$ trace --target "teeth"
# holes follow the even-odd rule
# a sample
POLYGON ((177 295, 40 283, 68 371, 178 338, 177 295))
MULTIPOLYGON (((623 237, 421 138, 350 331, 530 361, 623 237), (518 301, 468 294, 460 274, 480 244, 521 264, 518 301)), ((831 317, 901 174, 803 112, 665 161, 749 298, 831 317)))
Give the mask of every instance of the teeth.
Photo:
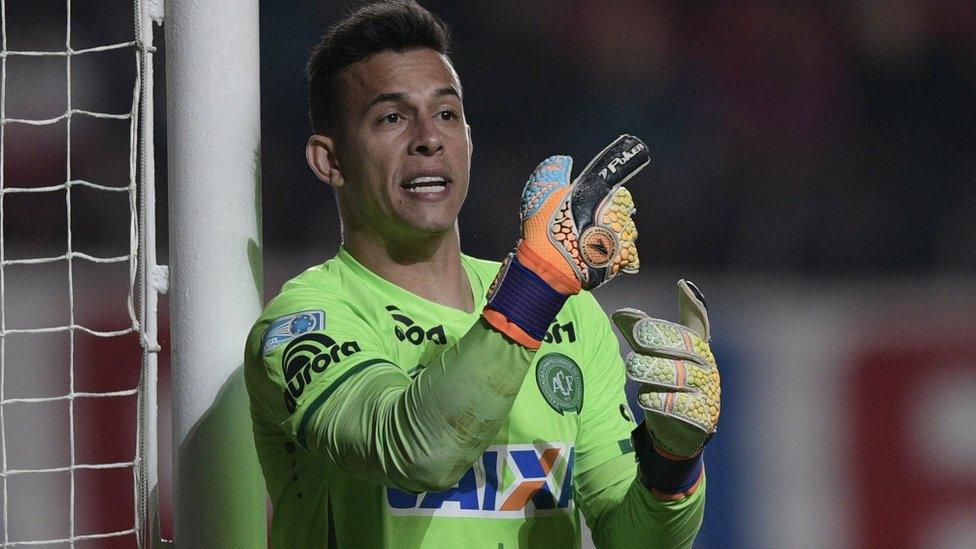
POLYGON ((443 183, 442 185, 412 187, 405 189, 409 192, 418 193, 433 193, 441 191, 444 187, 443 183))
POLYGON ((419 185, 426 183, 436 183, 440 185, 446 185, 446 181, 443 177, 435 176, 421 176, 416 178, 415 178, 407 183, 408 186, 412 186, 419 185))
POLYGON ((446 187, 447 183, 445 178, 438 176, 420 176, 411 180, 402 186, 409 192, 418 193, 436 193, 441 191, 446 187))

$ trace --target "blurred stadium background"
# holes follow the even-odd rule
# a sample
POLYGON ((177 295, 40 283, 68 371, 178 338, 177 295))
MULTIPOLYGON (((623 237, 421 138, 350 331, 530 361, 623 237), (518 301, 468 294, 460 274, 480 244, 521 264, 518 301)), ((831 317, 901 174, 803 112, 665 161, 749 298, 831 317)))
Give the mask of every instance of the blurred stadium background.
MULTIPOLYGON (((708 449, 709 497, 698 547, 976 547, 976 167, 976 6, 971 1, 801 2, 484 1, 471 3, 422 1, 454 28, 457 67, 475 143, 471 191, 461 215, 462 249, 473 256, 501 259, 518 231, 515 206, 525 177, 540 159, 558 152, 586 159, 619 133, 635 133, 650 144, 654 161, 632 188, 638 208, 642 271, 597 292, 605 309, 636 305, 656 315, 676 316, 674 281, 683 276, 700 284, 712 309, 715 348, 723 374, 724 413, 719 433, 708 449)), ((303 149, 310 130, 303 67, 307 50, 326 27, 359 2, 261 2, 262 155, 265 294, 272 297, 286 279, 334 254, 341 240, 333 198, 305 166, 303 149)), ((63 254, 66 230, 64 196, 10 195, 4 199, 3 228, 7 258, 63 254)), ((38 187, 65 181, 65 128, 7 126, 3 169, 7 185, 38 187)), ((6 267, 7 327, 61 322, 68 305, 64 265, 6 267)), ((5 89, 7 116, 53 117, 65 112, 64 59, 9 59, 5 89)), ((128 181, 128 125, 80 120, 72 139, 72 177, 122 186, 128 181)), ((114 112, 129 110, 135 67, 130 51, 80 57, 72 68, 72 103, 114 112)), ((7 344, 7 393, 58 390, 65 383, 66 339, 54 334, 7 344)), ((128 202, 75 190, 72 229, 75 248, 112 255, 126 251, 128 202)), ((8 49, 64 49, 66 0, 5 1, 8 49)), ((67 524, 63 478, 39 485, 9 487, 10 539, 28 539, 67 524)), ((75 306, 95 326, 125 323, 126 272, 96 266, 82 276, 75 306)), ((72 3, 72 48, 119 40, 131 31, 131 1, 87 0, 72 3)), ((94 410, 76 425, 97 460, 130 455, 135 421, 124 403, 94 410)), ((132 386, 138 341, 122 339, 111 348, 76 345, 75 369, 96 387, 132 386)), ((107 529, 116 514, 131 516, 132 477, 101 476, 79 495, 80 522, 107 529)), ((30 419, 7 407, 9 458, 57 463, 69 436, 36 437, 30 419)), ((164 35, 156 29, 156 181, 166 182, 164 35)), ((165 184, 159 183, 160 264, 167 264, 165 184)), ((168 443, 165 365, 161 365, 160 440, 168 443)), ((163 501, 170 498, 166 452, 161 455, 163 501)), ((57 403, 43 417, 58 418, 67 412, 57 403)))

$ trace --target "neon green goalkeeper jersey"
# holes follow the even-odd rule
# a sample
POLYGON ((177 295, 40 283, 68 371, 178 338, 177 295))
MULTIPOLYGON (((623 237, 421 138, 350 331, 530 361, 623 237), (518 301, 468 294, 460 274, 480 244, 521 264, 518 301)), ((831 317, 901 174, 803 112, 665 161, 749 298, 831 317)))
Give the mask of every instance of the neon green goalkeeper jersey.
POLYGON ((599 546, 689 546, 701 524, 705 488, 679 501, 658 501, 636 479, 636 464, 629 436, 634 427, 624 394, 624 367, 606 315, 588 292, 570 298, 557 317, 539 351, 527 354, 481 323, 480 312, 499 264, 461 256, 476 303, 471 313, 430 302, 383 279, 363 267, 343 247, 335 258, 292 279, 266 308, 248 337, 245 366, 256 446, 273 506, 272 543, 277 548, 334 547, 575 547, 580 545, 580 511, 585 516, 599 546), (465 433, 487 428, 484 442, 434 490, 417 479, 425 464, 407 462, 439 459, 454 449, 436 430, 404 439, 399 431, 411 420, 423 424, 425 411, 450 410, 454 399, 490 398, 493 377, 501 387, 508 371, 521 372, 505 363, 525 356, 525 373, 506 418, 491 427, 476 416, 448 415, 443 421, 455 432, 465 433), (451 372, 454 355, 467 357, 465 367, 496 373, 445 390, 409 392, 411 385, 436 385, 434 369, 451 372), (394 419, 380 424, 378 410, 388 410, 394 419))

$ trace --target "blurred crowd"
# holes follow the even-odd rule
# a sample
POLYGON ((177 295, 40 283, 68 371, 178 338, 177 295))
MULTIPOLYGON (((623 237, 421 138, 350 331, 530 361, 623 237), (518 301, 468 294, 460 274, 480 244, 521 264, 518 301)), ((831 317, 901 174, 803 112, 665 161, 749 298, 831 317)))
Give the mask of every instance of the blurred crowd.
MULTIPOLYGON (((627 132, 643 137, 652 149, 653 163, 633 185, 644 267, 823 274, 969 272, 976 268, 976 47, 976 5, 969 1, 740 2, 493 0, 471 3, 429 0, 423 3, 452 26, 455 37, 453 58, 460 75, 475 147, 470 195, 461 216, 463 250, 497 260, 509 249, 517 232, 516 206, 523 181, 538 161, 553 153, 569 153, 582 163, 616 135, 627 132)), ((341 238, 332 193, 307 170, 302 149, 310 132, 303 67, 308 49, 327 26, 361 2, 343 1, 307 3, 261 2, 261 39, 264 226, 266 254, 300 251, 324 259, 333 254, 341 238)), ((7 117, 22 111, 52 117, 65 110, 65 59, 9 60, 7 117)), ((64 126, 21 139, 13 130, 6 135, 5 184, 50 185, 65 177, 64 126)), ((107 109, 128 110, 135 60, 99 54, 72 62, 73 104, 87 95, 107 109)), ((73 175, 126 183, 128 140, 124 131, 91 130, 72 139, 73 175)), ((72 4, 72 48, 111 39, 131 17, 131 1, 91 0, 72 4)), ((7 6, 8 25, 45 49, 65 48, 65 0, 7 6)), ((64 208, 63 198, 19 207, 8 199, 4 234, 31 247, 63 247, 65 226, 55 221, 39 229, 32 221, 64 208)), ((165 44, 157 31, 157 180, 165 183, 165 44)), ((97 215, 75 215, 92 243, 125 233, 97 215)), ((161 220, 165 222, 165 189, 160 191, 161 220)), ((20 50, 13 33, 6 47, 20 50)))
MULTIPOLYGON (((454 27, 454 60, 465 88, 465 105, 475 144, 471 193, 461 217, 463 246, 467 252, 496 259, 506 252, 518 227, 515 207, 525 175, 546 155, 567 152, 583 162, 619 133, 634 133, 650 143, 653 163, 634 185, 644 266, 831 273, 974 269, 976 265, 976 32, 976 5, 971 2, 649 2, 636 0, 515 2, 496 0, 470 4, 433 0, 424 4, 454 27)), ((300 153, 308 132, 301 72, 303 53, 325 27, 358 2, 320 2, 311 14, 280 3, 262 3, 265 229, 267 246, 314 247, 337 239, 337 221, 331 197, 309 174, 300 153), (283 27, 305 32, 276 32, 283 27)))

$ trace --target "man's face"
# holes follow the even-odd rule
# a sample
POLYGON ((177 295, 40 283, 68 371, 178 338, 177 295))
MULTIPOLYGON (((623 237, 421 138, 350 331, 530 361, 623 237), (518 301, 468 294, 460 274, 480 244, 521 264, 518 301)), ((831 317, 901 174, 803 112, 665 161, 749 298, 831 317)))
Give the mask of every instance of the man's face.
POLYGON ((337 141, 336 154, 343 179, 339 197, 346 225, 398 239, 442 233, 453 228, 468 188, 471 148, 469 131, 464 117, 459 80, 448 60, 431 49, 416 49, 403 52, 381 52, 351 66, 345 70, 342 92, 345 106, 343 131, 337 141))

